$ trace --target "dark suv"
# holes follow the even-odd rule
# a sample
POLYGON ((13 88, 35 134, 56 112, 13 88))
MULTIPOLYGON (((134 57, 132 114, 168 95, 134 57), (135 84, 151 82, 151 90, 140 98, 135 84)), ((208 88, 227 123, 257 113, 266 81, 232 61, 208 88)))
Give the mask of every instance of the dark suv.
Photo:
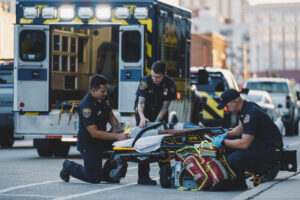
POLYGON ((10 147, 12 146, 14 141, 13 132, 14 123, 13 104, 13 63, 11 62, 4 62, 0 63, 0 146, 5 147, 10 147))
POLYGON ((192 90, 195 95, 194 108, 194 113, 192 117, 192 122, 198 124, 199 121, 203 123, 206 126, 221 126, 226 128, 233 127, 237 125, 237 116, 232 114, 228 111, 226 107, 222 110, 218 110, 216 107, 220 101, 220 97, 223 91, 227 89, 232 88, 238 90, 238 86, 235 79, 230 71, 222 69, 210 67, 202 68, 204 67, 192 67, 190 73, 192 87, 191 85, 192 90))

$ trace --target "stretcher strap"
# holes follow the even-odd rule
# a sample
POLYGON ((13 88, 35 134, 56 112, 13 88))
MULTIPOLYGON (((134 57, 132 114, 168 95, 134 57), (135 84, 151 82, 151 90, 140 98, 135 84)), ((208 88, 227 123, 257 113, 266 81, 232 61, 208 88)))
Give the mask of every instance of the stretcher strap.
POLYGON ((162 122, 160 122, 158 123, 153 125, 145 128, 140 131, 135 138, 132 144, 132 146, 133 148, 135 144, 138 139, 147 131, 153 129, 155 129, 162 125, 162 122))

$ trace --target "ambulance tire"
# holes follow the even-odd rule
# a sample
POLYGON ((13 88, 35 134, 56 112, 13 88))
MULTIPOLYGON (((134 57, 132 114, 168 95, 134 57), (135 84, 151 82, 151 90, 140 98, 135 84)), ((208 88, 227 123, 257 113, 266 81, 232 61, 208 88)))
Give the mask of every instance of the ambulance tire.
POLYGON ((37 150, 37 152, 40 157, 51 157, 53 153, 52 146, 52 139, 33 139, 33 145, 37 150))
POLYGON ((11 148, 13 146, 14 140, 14 134, 13 130, 6 130, 8 131, 4 131, 2 137, 0 139, 0 146, 3 148, 11 148))
POLYGON ((172 170, 170 165, 164 165, 160 167, 160 173, 159 171, 160 177, 160 184, 162 188, 170 188, 171 186, 171 182, 172 170))
POLYGON ((60 142, 62 141, 57 141, 57 143, 53 145, 53 152, 54 156, 59 157, 67 157, 70 149, 70 145, 66 143, 60 142))
POLYGON ((52 148, 49 148, 45 147, 47 148, 39 147, 38 146, 37 151, 39 156, 42 157, 51 157, 53 153, 52 150, 52 148))

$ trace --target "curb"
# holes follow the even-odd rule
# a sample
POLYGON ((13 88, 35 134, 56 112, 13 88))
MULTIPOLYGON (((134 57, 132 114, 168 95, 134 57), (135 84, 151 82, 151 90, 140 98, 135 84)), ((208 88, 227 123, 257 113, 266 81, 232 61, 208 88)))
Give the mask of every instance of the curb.
POLYGON ((230 200, 249 200, 253 199, 264 192, 270 189, 274 186, 290 178, 299 174, 300 174, 300 171, 298 171, 289 176, 290 172, 287 172, 281 173, 277 176, 275 181, 268 182, 261 184, 260 185, 249 190, 237 196, 230 200))

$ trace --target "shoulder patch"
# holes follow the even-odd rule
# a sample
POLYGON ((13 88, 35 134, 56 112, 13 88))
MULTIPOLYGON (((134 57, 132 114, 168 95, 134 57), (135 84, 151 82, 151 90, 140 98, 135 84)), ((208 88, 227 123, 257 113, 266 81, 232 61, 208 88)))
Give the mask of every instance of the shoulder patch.
POLYGON ((106 100, 107 107, 108 106, 110 106, 110 104, 109 100, 106 100))
POLYGON ((250 120, 250 116, 251 115, 247 114, 244 119, 243 123, 248 123, 250 120))
POLYGON ((139 88, 140 90, 144 90, 144 89, 148 88, 148 86, 147 82, 143 81, 141 81, 140 85, 139 83, 139 88))
POLYGON ((82 112, 82 113, 85 118, 89 118, 91 115, 91 109, 89 108, 84 108, 82 112))

